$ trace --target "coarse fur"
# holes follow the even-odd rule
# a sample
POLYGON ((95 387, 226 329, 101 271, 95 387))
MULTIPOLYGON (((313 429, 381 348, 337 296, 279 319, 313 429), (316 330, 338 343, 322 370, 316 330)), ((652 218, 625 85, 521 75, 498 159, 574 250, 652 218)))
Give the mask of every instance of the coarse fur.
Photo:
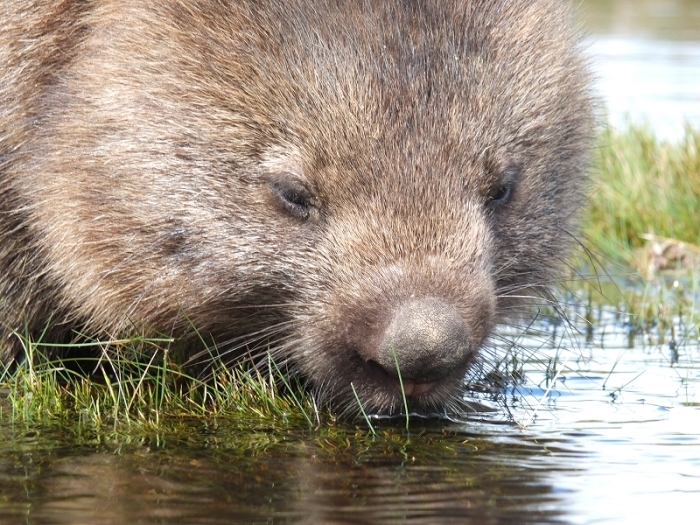
POLYGON ((263 359, 267 352, 286 369, 301 376, 321 398, 341 411, 355 405, 353 387, 366 409, 393 414, 403 408, 395 363, 402 369, 412 411, 443 407, 458 396, 462 379, 498 324, 510 322, 538 297, 545 297, 576 231, 576 215, 584 199, 589 152, 594 126, 589 77, 569 8, 563 0, 269 0, 0 0, 0 332, 3 362, 11 362, 22 350, 18 332, 61 343, 80 335, 97 338, 140 332, 173 334, 190 356, 197 355, 199 337, 215 342, 223 357, 263 359))

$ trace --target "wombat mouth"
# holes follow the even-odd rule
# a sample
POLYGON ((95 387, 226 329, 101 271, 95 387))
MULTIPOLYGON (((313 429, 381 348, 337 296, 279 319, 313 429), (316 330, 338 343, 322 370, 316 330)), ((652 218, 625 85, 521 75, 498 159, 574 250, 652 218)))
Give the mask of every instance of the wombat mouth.
POLYGON ((386 370, 379 364, 371 360, 363 361, 362 370, 362 378, 352 384, 360 384, 359 394, 365 410, 375 415, 396 415, 404 412, 404 401, 411 413, 430 414, 442 413, 444 408, 449 405, 461 395, 463 379, 474 360, 476 354, 470 354, 460 365, 456 366, 442 377, 425 380, 421 378, 415 378, 398 377, 394 370, 386 370))
POLYGON ((436 383, 416 383, 411 381, 407 381, 403 383, 403 391, 406 397, 418 397, 431 391, 434 387, 436 383))
POLYGON ((403 396, 417 400, 422 396, 429 393, 442 382, 438 380, 427 382, 420 382, 409 379, 399 378, 383 369, 379 364, 373 361, 368 361, 367 364, 377 376, 383 378, 384 388, 389 392, 391 396, 399 399, 403 396))

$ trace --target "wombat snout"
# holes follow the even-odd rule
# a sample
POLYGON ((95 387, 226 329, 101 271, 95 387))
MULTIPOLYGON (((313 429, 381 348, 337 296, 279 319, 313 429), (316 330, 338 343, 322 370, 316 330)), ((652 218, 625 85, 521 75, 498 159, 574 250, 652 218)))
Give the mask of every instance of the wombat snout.
POLYGON ((376 355, 371 358, 389 374, 395 377, 400 373, 404 383, 421 385, 432 383, 441 379, 448 375, 457 367, 462 367, 472 354, 472 349, 469 343, 468 331, 464 320, 456 308, 438 299, 431 298, 406 301, 392 315, 381 342, 376 351, 376 355))

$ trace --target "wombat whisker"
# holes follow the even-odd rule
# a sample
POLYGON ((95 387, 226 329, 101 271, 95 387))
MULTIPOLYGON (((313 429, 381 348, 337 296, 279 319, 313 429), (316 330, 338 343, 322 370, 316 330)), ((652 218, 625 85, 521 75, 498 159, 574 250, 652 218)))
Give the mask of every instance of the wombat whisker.
MULTIPOLYGON (((221 362, 229 362, 237 364, 242 368, 249 366, 256 368, 260 367, 260 363, 266 361, 270 356, 281 355, 286 361, 287 357, 282 353, 289 345, 283 344, 285 341, 294 340, 294 336, 286 334, 284 337, 272 338, 273 334, 270 334, 264 339, 255 338, 242 341, 228 347, 224 350, 212 355, 205 359, 201 359, 197 364, 202 369, 202 373, 221 362)), ((276 334, 287 333, 280 330, 276 334)))
POLYGON ((198 362, 199 359, 206 356, 216 359, 216 358, 232 352, 252 343, 262 341, 280 333, 295 325, 295 321, 286 320, 275 324, 268 325, 258 330, 234 337, 230 339, 215 342, 215 348, 208 347, 190 356, 186 362, 188 364, 198 362), (222 347, 227 349, 221 352, 222 347))
POLYGON ((260 373, 271 373, 276 376, 276 370, 292 370, 294 367, 288 356, 283 353, 285 345, 275 346, 274 351, 265 349, 261 347, 235 356, 232 360, 228 361, 219 356, 204 363, 199 372, 199 377, 205 381, 213 379, 218 370, 223 366, 234 366, 244 374, 249 376, 260 373), (271 359, 274 363, 274 367, 269 366, 271 359))

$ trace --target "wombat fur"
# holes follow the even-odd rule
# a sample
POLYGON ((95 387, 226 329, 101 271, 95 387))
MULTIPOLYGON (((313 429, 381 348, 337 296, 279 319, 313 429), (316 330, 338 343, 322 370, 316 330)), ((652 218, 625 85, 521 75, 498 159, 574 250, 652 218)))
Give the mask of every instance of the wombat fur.
POLYGON ((576 231, 576 217, 584 196, 594 122, 588 72, 568 5, 561 0, 376 0, 236 0, 0 0, 0 333, 5 364, 22 355, 21 333, 55 343, 82 337, 108 338, 137 333, 173 335, 191 357, 201 350, 200 338, 215 342, 222 355, 264 361, 268 351, 283 369, 304 378, 319 398, 341 410, 357 405, 352 388, 366 409, 392 414, 403 409, 397 366, 412 410, 433 410, 459 399, 461 382, 498 324, 510 322, 547 294, 576 231))

